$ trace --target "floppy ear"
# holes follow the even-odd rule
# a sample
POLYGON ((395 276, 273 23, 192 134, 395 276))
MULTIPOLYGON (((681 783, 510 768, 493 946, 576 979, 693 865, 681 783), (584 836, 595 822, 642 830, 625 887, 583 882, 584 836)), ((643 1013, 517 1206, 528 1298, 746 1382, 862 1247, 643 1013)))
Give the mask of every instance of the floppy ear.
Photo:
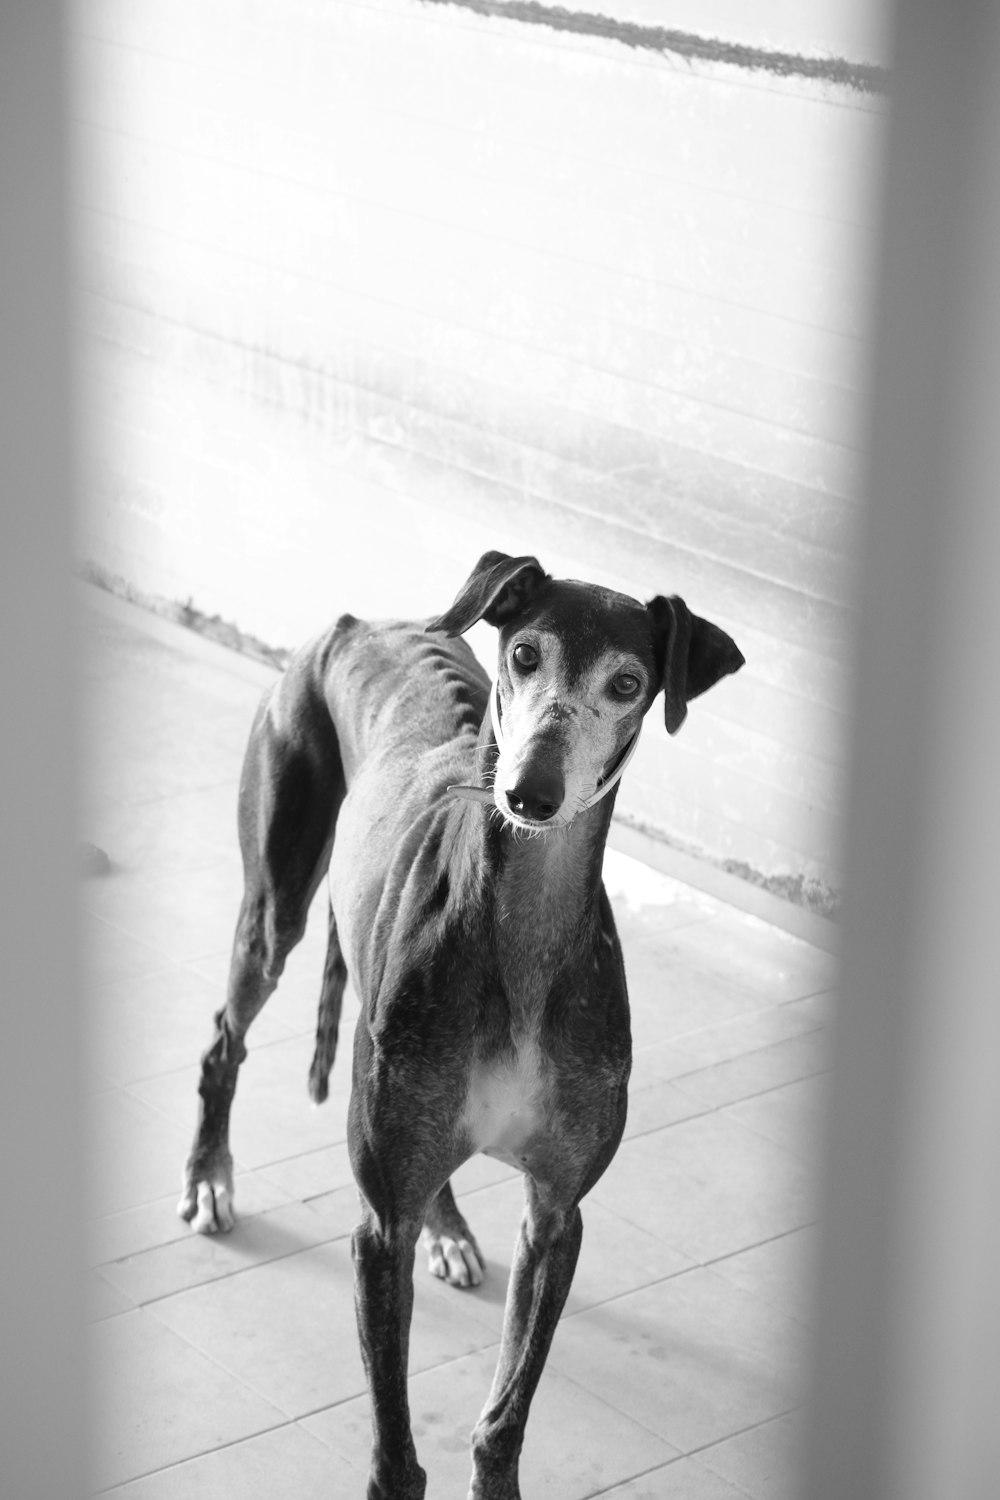
POLYGON ((450 608, 425 627, 425 632, 442 631, 450 636, 461 635, 481 618, 495 626, 501 626, 523 609, 541 584, 550 578, 533 556, 512 557, 492 550, 482 556, 450 608))
POLYGON ((652 623, 656 661, 661 673, 664 688, 666 729, 672 736, 679 730, 687 714, 687 703, 711 687, 724 676, 736 672, 744 663, 744 658, 732 639, 716 625, 692 614, 682 598, 657 596, 646 605, 652 623))

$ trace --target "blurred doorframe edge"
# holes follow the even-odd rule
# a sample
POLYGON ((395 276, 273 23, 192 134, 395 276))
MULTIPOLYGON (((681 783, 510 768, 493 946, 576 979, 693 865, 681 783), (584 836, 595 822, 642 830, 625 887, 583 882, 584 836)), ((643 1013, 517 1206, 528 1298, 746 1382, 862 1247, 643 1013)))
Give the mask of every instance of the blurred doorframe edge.
POLYGON ((1000 1493, 1000 1296, 996 1290, 1000 1250, 1000 998, 996 954, 1000 891, 1000 702, 990 670, 1000 631, 1000 151, 1000 7, 971 0, 897 2, 871 410, 867 534, 860 565, 860 633, 856 651, 852 774, 846 821, 844 940, 816 1289, 814 1365, 801 1494, 809 1500, 982 1500, 1000 1493))
POLYGON ((74 862, 77 836, 74 783, 77 766, 71 609, 73 482, 71 448, 67 93, 63 5, 45 0, 27 5, 5 0, 0 11, 0 586, 3 716, 0 776, 0 938, 4 990, 0 1012, 0 1109, 3 1127, 0 1171, 0 1494, 24 1500, 63 1500, 86 1493, 85 1365, 81 1283, 83 1202, 82 1080, 84 1068, 74 862))

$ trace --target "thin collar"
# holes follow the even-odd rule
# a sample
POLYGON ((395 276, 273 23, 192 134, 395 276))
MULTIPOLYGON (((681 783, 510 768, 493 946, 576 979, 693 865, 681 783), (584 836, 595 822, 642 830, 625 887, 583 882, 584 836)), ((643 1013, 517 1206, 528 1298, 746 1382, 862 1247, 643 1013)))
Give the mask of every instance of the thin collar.
MULTIPOLYGON (((589 809, 607 795, 620 779, 636 750, 642 727, 641 722, 610 771, 599 778, 595 792, 582 804, 580 811, 589 809)), ((493 789, 479 786, 452 785, 447 787, 447 791, 466 800, 488 803, 494 803, 493 789)), ((498 750, 503 751, 505 741, 501 725, 499 693, 499 683, 496 679, 491 686, 490 705, 492 726, 498 750)))

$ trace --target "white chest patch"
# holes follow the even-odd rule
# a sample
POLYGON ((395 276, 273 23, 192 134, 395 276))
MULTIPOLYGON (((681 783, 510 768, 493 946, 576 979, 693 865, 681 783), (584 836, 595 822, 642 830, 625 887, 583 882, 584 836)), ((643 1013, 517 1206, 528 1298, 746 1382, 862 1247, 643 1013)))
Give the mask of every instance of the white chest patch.
POLYGON ((524 1171, 530 1163, 530 1142, 544 1121, 549 1087, 546 1070, 535 1043, 522 1043, 509 1061, 495 1062, 477 1067, 471 1076, 460 1124, 469 1137, 474 1150, 506 1161, 524 1171))

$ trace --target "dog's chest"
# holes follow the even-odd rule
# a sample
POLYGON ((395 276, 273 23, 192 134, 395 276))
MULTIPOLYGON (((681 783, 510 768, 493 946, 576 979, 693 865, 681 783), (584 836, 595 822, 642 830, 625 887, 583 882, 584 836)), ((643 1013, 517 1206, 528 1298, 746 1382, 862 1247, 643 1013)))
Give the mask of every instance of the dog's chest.
POLYGON ((473 1150, 506 1161, 523 1171, 531 1168, 533 1142, 546 1123, 552 1096, 552 1082, 547 1062, 534 1040, 521 1042, 504 1058, 476 1064, 471 1073, 459 1127, 468 1137, 473 1150))

